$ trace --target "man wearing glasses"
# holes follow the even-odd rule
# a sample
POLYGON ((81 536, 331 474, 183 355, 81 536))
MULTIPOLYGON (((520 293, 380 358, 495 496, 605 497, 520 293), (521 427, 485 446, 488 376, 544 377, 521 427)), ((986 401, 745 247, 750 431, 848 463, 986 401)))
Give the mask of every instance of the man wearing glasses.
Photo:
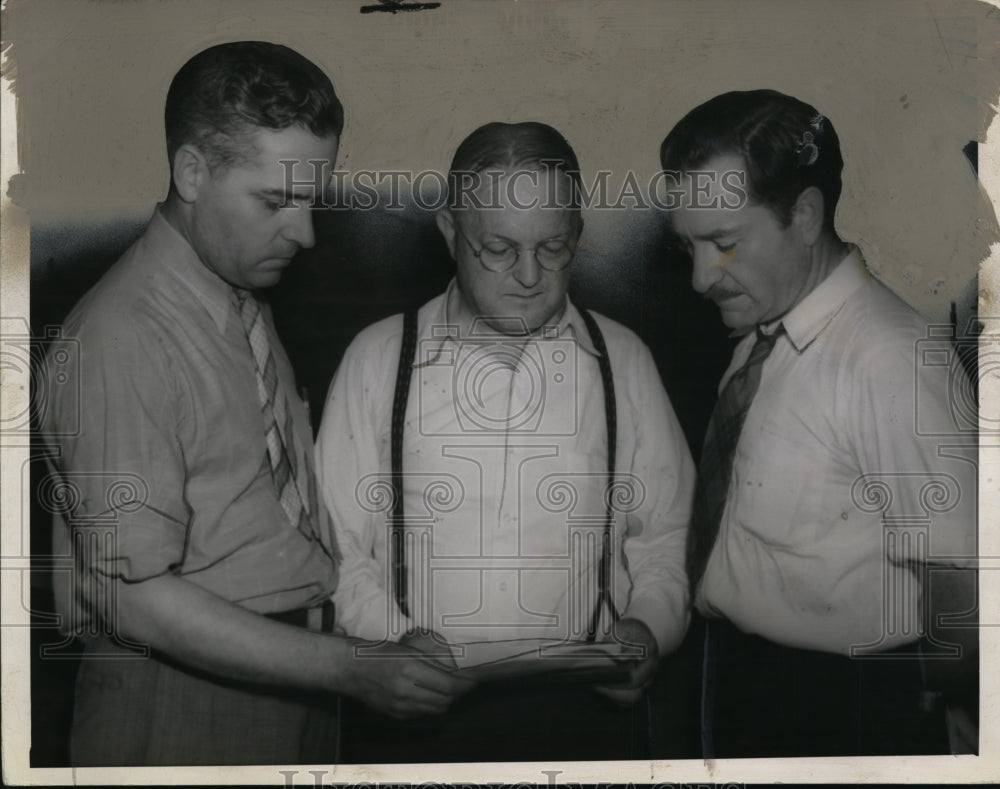
POLYGON ((398 724, 359 710, 345 725, 345 761, 459 761, 642 758, 647 756, 644 694, 660 659, 679 645, 689 620, 684 551, 694 480, 693 463, 649 350, 630 330, 577 307, 567 297, 571 266, 582 228, 579 167, 573 150, 557 131, 540 123, 490 124, 477 129, 458 147, 449 175, 449 206, 436 219, 456 265, 456 276, 445 292, 410 317, 393 316, 364 330, 349 347, 331 386, 317 445, 318 478, 337 528, 344 559, 335 604, 345 632, 371 640, 400 641, 458 669, 476 644, 546 638, 556 642, 628 645, 632 659, 625 679, 569 681, 570 669, 534 673, 535 683, 484 682, 441 717, 398 724))

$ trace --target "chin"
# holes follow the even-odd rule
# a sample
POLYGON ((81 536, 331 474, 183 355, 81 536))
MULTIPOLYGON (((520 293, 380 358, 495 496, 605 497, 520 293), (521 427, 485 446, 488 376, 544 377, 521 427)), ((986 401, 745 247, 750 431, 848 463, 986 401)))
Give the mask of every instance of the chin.
POLYGON ((484 318, 484 322, 491 330, 504 335, 514 337, 526 335, 524 329, 527 326, 527 332, 531 331, 531 323, 522 316, 511 314, 495 318, 484 318))
POLYGON ((272 270, 256 272, 252 279, 252 288, 256 289, 263 288, 268 288, 274 286, 280 281, 284 272, 284 267, 272 270))
POLYGON ((537 316, 527 317, 524 320, 530 334, 536 332, 546 326, 554 325, 558 323, 558 312, 552 313, 543 318, 538 318, 537 316))
POLYGON ((757 323, 754 316, 749 316, 740 312, 728 312, 722 309, 721 314, 721 319, 724 325, 733 330, 740 330, 749 329, 755 327, 757 323))
POLYGON ((518 304, 512 305, 508 302, 494 303, 490 306, 481 308, 478 313, 492 330, 512 336, 522 335, 526 332, 532 333, 538 330, 543 326, 556 323, 561 315, 562 304, 551 307, 535 304, 530 305, 518 304))

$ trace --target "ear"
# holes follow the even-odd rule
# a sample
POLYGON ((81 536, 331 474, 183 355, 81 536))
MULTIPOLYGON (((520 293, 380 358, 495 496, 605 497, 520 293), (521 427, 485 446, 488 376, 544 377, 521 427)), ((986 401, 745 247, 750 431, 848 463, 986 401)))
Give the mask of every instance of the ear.
POLYGON ((804 243, 809 246, 814 246, 818 241, 823 230, 825 202, 822 192, 818 188, 813 186, 802 191, 796 201, 793 211, 792 223, 797 229, 804 243))
POLYGON ((444 239, 448 247, 450 255, 454 259, 456 256, 456 238, 457 232, 455 226, 455 220, 454 216, 450 210, 446 208, 439 211, 436 215, 436 224, 444 239))
POLYGON ((174 188, 181 199, 187 203, 194 202, 205 179, 211 177, 207 162, 201 152, 194 145, 186 144, 179 147, 174 156, 171 175, 174 188))

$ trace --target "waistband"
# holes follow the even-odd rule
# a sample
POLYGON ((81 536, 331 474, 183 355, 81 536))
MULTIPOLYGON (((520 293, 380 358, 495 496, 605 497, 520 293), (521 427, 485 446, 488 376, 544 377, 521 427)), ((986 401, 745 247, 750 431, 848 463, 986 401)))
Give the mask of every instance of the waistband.
POLYGON ((894 658, 918 660, 922 657, 922 643, 918 640, 892 648, 855 656, 810 649, 806 647, 795 647, 782 644, 758 635, 747 633, 726 618, 705 617, 707 635, 710 640, 723 640, 740 643, 743 648, 750 648, 756 651, 766 651, 800 655, 804 658, 814 657, 818 659, 842 660, 847 662, 884 660, 894 658))

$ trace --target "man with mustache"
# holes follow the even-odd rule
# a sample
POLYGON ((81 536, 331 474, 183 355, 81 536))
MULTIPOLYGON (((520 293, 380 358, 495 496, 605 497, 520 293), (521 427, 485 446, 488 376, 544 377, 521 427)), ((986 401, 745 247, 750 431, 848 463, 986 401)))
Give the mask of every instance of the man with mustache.
POLYGON ((319 763, 337 760, 336 693, 352 694, 388 714, 401 716, 441 712, 467 686, 429 663, 405 658, 400 648, 382 650, 380 658, 355 659, 362 642, 333 636, 330 596, 338 581, 339 548, 315 490, 310 427, 262 290, 276 284, 296 251, 314 244, 311 213, 336 160, 344 113, 330 80, 317 66, 287 47, 261 42, 236 42, 205 49, 180 68, 167 94, 165 120, 171 179, 169 193, 140 238, 81 301, 65 321, 65 334, 78 340, 79 358, 67 367, 50 353, 50 375, 66 374, 80 386, 80 412, 64 386, 47 411, 44 426, 54 456, 53 497, 64 505, 53 530, 56 555, 73 555, 75 573, 56 573, 56 598, 65 629, 86 642, 77 682, 70 755, 73 766, 319 763))
POLYGON ((833 226, 843 163, 834 124, 806 103, 771 90, 724 93, 692 110, 668 134, 661 147, 661 165, 675 186, 672 231, 693 260, 692 287, 719 306, 723 323, 742 337, 723 379, 703 450, 688 549, 688 570, 695 607, 707 620, 702 732, 705 757, 796 756, 948 752, 943 709, 974 664, 974 630, 944 629, 938 617, 963 614, 975 605, 976 505, 975 433, 956 426, 948 398, 968 383, 950 348, 937 349, 939 365, 923 362, 917 354, 928 328, 919 315, 869 274, 857 248, 842 241, 833 226))

